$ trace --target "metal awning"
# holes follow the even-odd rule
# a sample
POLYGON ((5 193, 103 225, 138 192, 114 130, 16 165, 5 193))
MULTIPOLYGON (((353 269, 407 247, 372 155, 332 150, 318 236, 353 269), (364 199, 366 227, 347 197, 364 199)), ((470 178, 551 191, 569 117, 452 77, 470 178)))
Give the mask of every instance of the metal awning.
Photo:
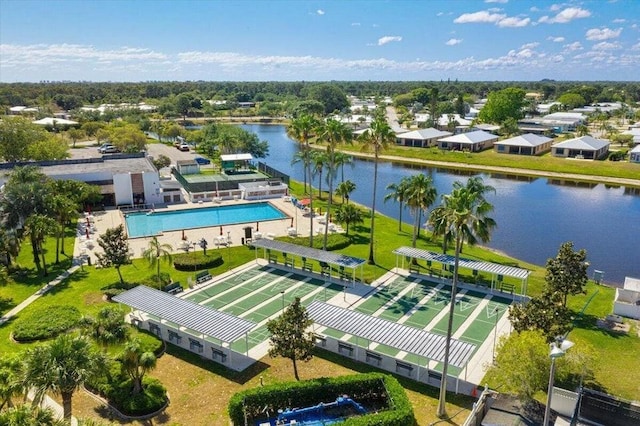
MULTIPOLYGON (((443 362, 445 349, 446 336, 432 333, 418 328, 408 326, 322 302, 314 301, 307 308, 310 317, 316 324, 334 329, 373 342, 389 346, 399 350, 418 355, 434 361, 443 362)), ((451 338, 450 355, 449 359, 450 364, 463 369, 475 350, 476 345, 451 338)))
POLYGON ((163 292, 143 285, 139 286, 113 297, 114 301, 122 303, 132 308, 185 327, 226 343, 231 343, 246 335, 249 331, 255 327, 256 323, 227 314, 163 292))
POLYGON ((363 265, 367 260, 338 253, 326 251, 300 245, 273 240, 267 239, 252 240, 249 244, 257 248, 261 248, 270 250, 274 250, 311 259, 330 264, 350 268, 356 268, 363 265))
MULTIPOLYGON (((462 267, 498 275, 507 276, 526 280, 531 272, 525 269, 494 263, 461 258, 459 260, 459 266, 462 267)), ((455 261, 455 256, 409 247, 401 247, 393 251, 394 254, 412 258, 438 262, 444 264, 453 265, 455 261)))
POLYGON ((233 154, 221 155, 220 157, 222 162, 223 161, 242 161, 253 160, 252 154, 248 153, 241 153, 239 154, 233 154))

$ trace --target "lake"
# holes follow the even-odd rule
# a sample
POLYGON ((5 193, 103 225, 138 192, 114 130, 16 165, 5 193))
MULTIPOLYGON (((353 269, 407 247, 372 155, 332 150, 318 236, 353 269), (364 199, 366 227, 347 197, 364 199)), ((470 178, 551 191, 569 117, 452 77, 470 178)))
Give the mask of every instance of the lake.
MULTIPOLYGON (((528 262, 544 266, 548 258, 555 257, 561 244, 571 240, 576 250, 585 248, 590 263, 589 276, 596 270, 604 271, 604 282, 621 285, 626 275, 640 278, 640 191, 609 187, 602 184, 592 185, 563 182, 546 178, 529 178, 443 169, 386 162, 379 162, 378 173, 377 211, 398 220, 399 206, 395 202, 383 203, 387 184, 399 182, 402 177, 420 173, 432 175, 439 195, 449 193, 455 180, 464 182, 470 175, 481 175, 486 183, 496 188, 496 193, 487 197, 495 208, 492 216, 498 224, 487 246, 528 262)), ((285 126, 248 124, 242 127, 257 134, 260 139, 269 142, 270 154, 264 161, 270 166, 290 175, 294 180, 303 181, 303 166, 299 163, 292 166, 291 162, 299 144, 287 136, 285 126)), ((355 182, 357 189, 351 195, 351 200, 370 207, 372 198, 373 161, 354 159, 354 165, 344 167, 345 178, 355 182)), ((411 226, 413 218, 407 209, 403 214, 403 221, 411 226)), ((322 187, 325 191, 329 187, 323 181, 322 187)), ((315 178, 314 187, 318 185, 315 178)))

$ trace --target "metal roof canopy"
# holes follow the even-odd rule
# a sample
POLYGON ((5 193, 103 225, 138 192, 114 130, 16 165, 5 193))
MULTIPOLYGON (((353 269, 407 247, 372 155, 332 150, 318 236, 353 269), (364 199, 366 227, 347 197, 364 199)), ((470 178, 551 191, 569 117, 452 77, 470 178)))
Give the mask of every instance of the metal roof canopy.
MULTIPOLYGON (((531 272, 525 269, 488 262, 459 258, 459 266, 475 270, 517 278, 526 280, 531 272)), ((393 251, 394 254, 419 259, 434 261, 444 264, 454 265, 455 261, 455 256, 404 246, 393 251)))
MULTIPOLYGON (((416 328, 393 322, 318 301, 314 301, 307 308, 310 317, 317 324, 335 329, 379 344, 383 344, 400 350, 422 356, 434 361, 443 362, 445 349, 446 336, 432 333, 416 328)), ((450 364, 463 369, 477 346, 476 345, 451 338, 450 355, 450 364)))
POLYGON ((223 161, 234 161, 253 160, 253 156, 249 153, 242 153, 238 154, 231 154, 221 155, 220 157, 222 162, 223 161))
POLYGON ((226 343, 231 343, 244 336, 254 327, 256 323, 191 302, 143 285, 141 285, 113 297, 113 300, 124 304, 130 307, 172 322, 226 343))
POLYGON ((355 269, 364 264, 366 260, 346 255, 303 246, 284 242, 267 239, 252 240, 249 244, 257 248, 270 249, 292 254, 326 263, 355 269))

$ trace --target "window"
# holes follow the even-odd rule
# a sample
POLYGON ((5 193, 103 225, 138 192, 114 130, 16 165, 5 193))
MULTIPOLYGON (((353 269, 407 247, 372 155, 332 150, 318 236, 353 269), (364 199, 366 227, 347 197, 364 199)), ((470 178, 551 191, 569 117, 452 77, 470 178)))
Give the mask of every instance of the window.
POLYGON ((171 330, 168 330, 169 342, 175 343, 176 344, 180 344, 181 342, 181 336, 177 333, 171 330))
POLYGON ((378 366, 380 366, 382 358, 383 357, 379 354, 373 352, 367 351, 366 352, 366 362, 373 365, 378 366))
POLYGON ((162 333, 160 328, 157 324, 151 323, 149 323, 149 331, 159 337, 162 338, 162 333))
POLYGON ((339 342, 338 345, 338 352, 341 354, 351 357, 353 356, 353 346, 345 343, 339 342))
POLYGON ((316 334, 315 336, 315 340, 316 344, 320 344, 321 347, 326 347, 326 338, 322 336, 316 334))
POLYGON ((411 364, 399 361, 396 361, 396 372, 400 374, 403 374, 407 376, 411 376, 413 370, 413 366, 411 364))
POLYGON ((203 346, 201 342, 197 340, 190 338, 189 337, 190 346, 190 350, 198 353, 202 353, 203 351, 203 346))
POLYGON ((212 352, 212 359, 216 361, 221 361, 219 362, 225 363, 227 358, 227 354, 223 351, 215 348, 211 348, 212 352))

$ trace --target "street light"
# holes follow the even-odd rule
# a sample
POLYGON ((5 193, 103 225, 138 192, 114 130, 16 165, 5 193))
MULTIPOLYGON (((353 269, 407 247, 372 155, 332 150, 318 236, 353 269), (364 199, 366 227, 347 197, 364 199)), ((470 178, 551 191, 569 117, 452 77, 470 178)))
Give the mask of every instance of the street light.
POLYGON ((284 299, 285 291, 283 290, 279 293, 281 293, 282 301, 282 310, 284 313, 285 305, 285 297, 284 299))
POLYGON ((548 392, 547 401, 543 425, 548 426, 550 418, 550 409, 554 382, 555 368, 555 360, 565 355, 566 351, 572 347, 574 343, 560 336, 552 343, 550 343, 550 354, 551 362, 548 392))

